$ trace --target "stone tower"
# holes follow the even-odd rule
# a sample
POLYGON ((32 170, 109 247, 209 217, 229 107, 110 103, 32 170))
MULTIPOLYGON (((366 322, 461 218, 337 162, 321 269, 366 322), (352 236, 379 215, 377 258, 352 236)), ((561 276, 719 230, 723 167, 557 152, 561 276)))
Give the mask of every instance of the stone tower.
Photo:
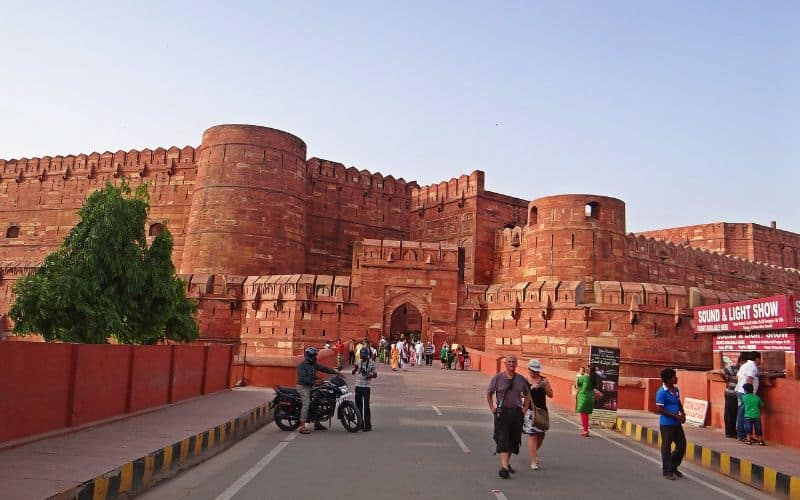
POLYGON ((205 130, 198 154, 196 184, 186 231, 185 248, 180 270, 182 274, 217 274, 238 275, 301 274, 305 269, 306 211, 306 145, 302 140, 291 134, 271 128, 247 125, 219 125, 205 130))
POLYGON ((542 280, 562 280, 592 282, 596 280, 623 280, 625 275, 625 205, 623 201, 609 197, 584 194, 543 197, 530 202, 528 206, 528 222, 524 234, 523 277, 531 281, 542 280))

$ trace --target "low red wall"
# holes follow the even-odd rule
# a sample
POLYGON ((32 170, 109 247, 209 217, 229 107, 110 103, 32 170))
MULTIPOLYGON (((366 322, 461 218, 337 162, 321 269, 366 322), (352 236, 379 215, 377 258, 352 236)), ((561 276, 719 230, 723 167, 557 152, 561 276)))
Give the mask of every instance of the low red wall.
POLYGON ((125 413, 127 409, 131 347, 127 345, 82 345, 77 348, 78 356, 74 381, 74 401, 72 407, 72 418, 69 425, 81 425, 94 421, 108 418, 125 413))
POLYGON ((493 376, 500 371, 502 362, 504 356, 501 356, 496 353, 489 353, 477 350, 478 349, 470 349, 469 352, 471 370, 479 371, 487 375, 493 376))
MULTIPOLYGON (((779 444, 800 448, 800 433, 795 432, 800 424, 800 414, 796 410, 800 404, 800 381, 789 378, 777 378, 763 381, 758 393, 766 403, 762 415, 762 422, 765 439, 779 444)), ((709 409, 706 425, 718 429, 724 429, 724 391, 726 384, 720 375, 712 372, 677 370, 678 382, 682 398, 692 398, 709 401, 709 409)), ((651 378, 621 377, 619 385, 618 408, 653 412, 655 408, 655 394, 662 385, 661 379, 651 378)), ((568 410, 574 410, 574 398, 571 393, 570 389, 575 379, 575 373, 567 370, 545 366, 543 373, 550 381, 554 391, 553 405, 568 410)), ((527 360, 520 360, 518 373, 525 373, 527 360)))
POLYGON ((233 346, 220 344, 207 346, 177 345, 144 346, 67 344, 34 342, 0 342, 0 443, 97 421, 224 389, 230 376, 233 346))
POLYGON ((177 345, 172 347, 174 348, 174 369, 172 387, 172 393, 170 402, 174 402, 193 397, 202 394, 204 379, 203 375, 205 367, 205 354, 207 346, 189 345, 177 345))
MULTIPOLYGON (((800 422, 797 409, 800 404, 800 381, 790 378, 776 378, 774 379, 762 379, 758 393, 765 403, 762 413, 762 424, 765 440, 770 441, 793 447, 800 448, 800 435, 796 431, 800 422)), ((712 427, 720 429, 724 428, 724 391, 727 384, 720 374, 712 372, 687 372, 700 380, 696 383, 690 382, 689 389, 684 389, 682 378, 688 378, 683 371, 679 371, 679 385, 683 396, 709 401, 709 411, 706 424, 712 427), (702 393, 703 377, 707 388, 706 394, 702 393)))
MULTIPOLYGON (((297 384, 297 367, 304 358, 301 354, 290 358, 282 357, 257 357, 248 359, 245 368, 245 380, 247 385, 273 388, 279 385, 294 388, 297 384)), ((329 349, 319 351, 318 362, 323 365, 333 369, 336 365, 336 355, 334 351, 329 349)), ((344 370, 345 377, 350 376, 348 370, 344 370)), ((327 374, 319 373, 322 378, 327 374)))
POLYGON ((49 431, 67 426, 71 417, 73 381, 69 375, 73 370, 74 358, 77 352, 71 344, 43 344, 28 342, 0 342, 0 423, 0 442, 49 431), (46 346, 46 355, 41 355, 44 351, 40 346, 46 346))
POLYGON ((130 411, 134 412, 144 409, 163 405, 169 403, 170 377, 170 372, 159 368, 169 366, 171 361, 172 346, 164 345, 155 345, 153 346, 139 346, 133 350, 133 373, 131 379, 131 402, 130 411))

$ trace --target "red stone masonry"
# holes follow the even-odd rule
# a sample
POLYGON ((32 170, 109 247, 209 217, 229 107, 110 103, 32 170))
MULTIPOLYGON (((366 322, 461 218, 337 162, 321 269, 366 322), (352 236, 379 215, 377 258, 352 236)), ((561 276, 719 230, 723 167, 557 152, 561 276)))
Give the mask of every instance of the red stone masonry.
POLYGON ((622 352, 622 375, 652 376, 663 366, 711 367, 710 338, 691 333, 691 307, 800 290, 800 235, 754 224, 717 223, 627 234, 623 200, 590 194, 556 195, 529 201, 487 191, 481 170, 427 186, 318 158, 306 159, 306 143, 292 134, 271 128, 246 125, 221 125, 207 129, 198 148, 190 147, 0 161, 0 337, 6 337, 13 325, 6 314, 13 301, 13 284, 59 245, 76 220, 76 212, 90 192, 125 178, 134 186, 148 181, 152 207, 146 230, 151 237, 166 225, 175 236, 174 260, 191 296, 199 301, 198 319, 203 338, 247 342, 249 355, 298 354, 306 345, 399 333, 396 311, 414 309, 409 325, 420 329, 423 339, 456 340, 472 348, 540 357, 551 365, 573 369, 586 362, 590 345, 618 346, 622 352))

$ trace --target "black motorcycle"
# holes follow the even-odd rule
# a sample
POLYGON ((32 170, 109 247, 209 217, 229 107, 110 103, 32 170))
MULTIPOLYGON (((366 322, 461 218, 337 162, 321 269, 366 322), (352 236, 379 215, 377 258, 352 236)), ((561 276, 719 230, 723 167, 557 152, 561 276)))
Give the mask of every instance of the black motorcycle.
MULTIPOLYGON (((352 400, 345 399, 350 395, 346 382, 341 375, 337 375, 313 388, 311 394, 311 402, 308 414, 308 422, 331 421, 335 412, 346 430, 350 432, 358 432, 362 427, 363 423, 362 416, 352 400)), ((301 398, 297 390, 293 388, 278 386, 276 390, 276 394, 270 405, 270 410, 274 410, 274 421, 279 428, 285 431, 295 431, 300 425, 301 398)))

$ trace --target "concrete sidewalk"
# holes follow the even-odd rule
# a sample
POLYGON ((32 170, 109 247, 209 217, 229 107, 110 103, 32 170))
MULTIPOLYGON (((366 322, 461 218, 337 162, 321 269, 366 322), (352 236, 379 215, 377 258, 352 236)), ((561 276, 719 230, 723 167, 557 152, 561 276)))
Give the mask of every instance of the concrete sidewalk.
POLYGON ((36 441, 0 451, 0 481, 3 498, 25 499, 58 498, 114 498, 121 493, 141 491, 162 477, 167 477, 216 453, 270 421, 266 406, 273 394, 272 389, 242 388, 224 391, 179 403, 153 411, 69 433, 36 441))
MULTIPOLYGON (((767 442, 767 446, 748 445, 741 443, 735 439, 726 437, 721 429, 701 428, 684 425, 687 442, 686 460, 726 475, 758 489, 775 495, 781 498, 800 499, 800 450, 767 442)), ((619 431, 636 440, 652 446, 660 446, 658 415, 650 412, 627 410, 619 410, 617 424, 619 431)))

